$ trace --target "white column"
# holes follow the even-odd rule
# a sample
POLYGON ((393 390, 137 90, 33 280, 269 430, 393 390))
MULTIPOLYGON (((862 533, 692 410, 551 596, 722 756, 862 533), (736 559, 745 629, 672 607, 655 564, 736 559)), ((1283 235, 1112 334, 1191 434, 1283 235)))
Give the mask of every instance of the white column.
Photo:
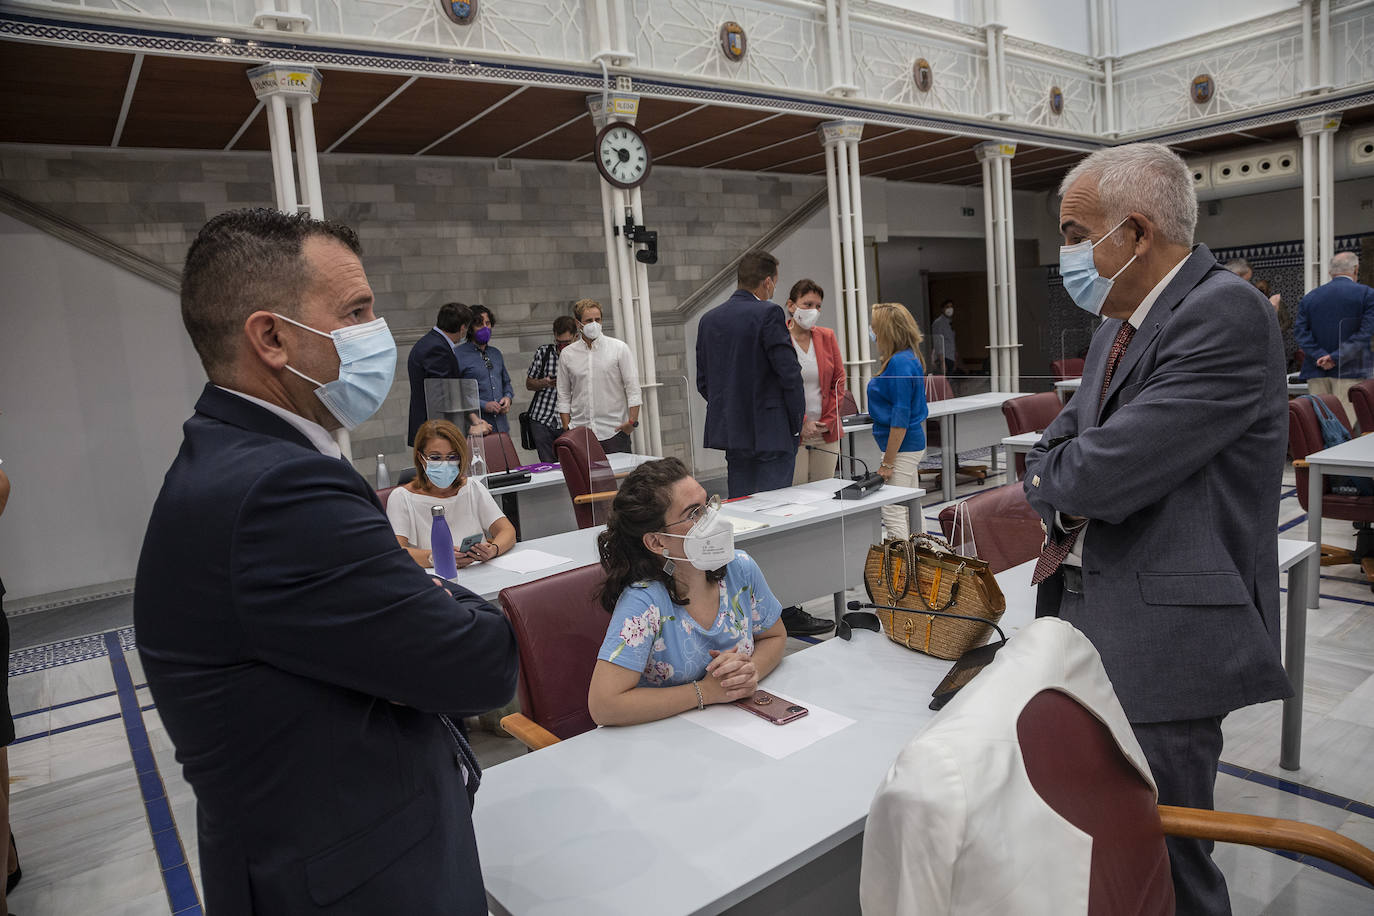
POLYGON ((1105 116, 1104 131, 1108 134, 1114 136, 1118 133, 1116 122, 1114 70, 1115 58, 1108 57, 1103 59, 1105 116))
POLYGON ((1302 20, 1302 50, 1301 79, 1299 90, 1301 94, 1309 94, 1317 82, 1313 74, 1313 48, 1311 0, 1300 0, 1302 20))
POLYGON ((1014 143, 990 141, 979 145, 975 152, 984 169, 985 226, 989 237, 987 244, 989 267, 989 346, 992 389, 996 391, 1019 391, 1019 357, 1015 356, 1018 344, 1016 304, 1014 285, 1014 226, 1011 219, 1011 203, 1012 197, 1010 163, 1016 148, 1014 143))
MULTIPOLYGON (((862 203, 862 193, 860 167, 857 137, 844 142, 837 153, 847 148, 850 187, 852 230, 855 271, 855 299, 858 314, 867 315, 871 305, 867 289, 866 266, 866 250, 862 203)), ((867 392, 867 383, 872 375, 872 361, 871 342, 866 332, 858 335, 859 357, 864 363, 859 367, 860 385, 862 391, 867 392)))
POLYGON ((1307 291, 1329 280, 1329 263, 1334 253, 1334 189, 1333 136, 1340 126, 1341 113, 1333 112, 1301 119, 1297 127, 1303 141, 1304 262, 1304 282, 1307 291))
POLYGON ((842 85, 846 88, 854 88, 854 79, 852 59, 852 46, 849 23, 850 15, 847 0, 838 0, 838 10, 840 29, 840 38, 842 61, 842 85))
POLYGON ((297 209, 296 185, 291 160, 291 135, 285 98, 279 94, 269 96, 267 109, 270 145, 276 183, 277 208, 284 212, 294 213, 297 209))
POLYGON ((863 231, 858 169, 857 145, 862 133, 862 123, 850 121, 824 122, 818 129, 818 136, 825 148, 827 167, 827 187, 832 209, 832 249, 838 249, 835 300, 839 309, 840 325, 848 328, 848 334, 841 337, 842 355, 851 392, 862 410, 866 396, 865 373, 872 373, 866 362, 869 358, 869 343, 866 332, 868 303, 859 297, 866 296, 866 289, 861 289, 861 273, 866 271, 862 258, 863 231))
MULTIPOLYGON (((825 149, 829 221, 830 227, 832 258, 832 304, 837 316, 836 322, 837 336, 842 354, 853 352, 857 339, 857 326, 854 321, 855 316, 844 308, 842 254, 842 249, 837 192, 837 161, 835 144, 826 144, 825 149)), ((847 370, 848 382, 852 393, 857 392, 857 379, 847 370)))
POLYGON ((826 28, 828 44, 828 56, 830 83, 827 92, 841 96, 845 90, 844 61, 840 49, 840 28, 837 7, 837 0, 826 0, 826 28))
MULTIPOLYGON (((989 344, 992 344, 998 322, 998 311, 997 228, 994 216, 993 171, 995 160, 987 157, 981 157, 983 187, 987 298, 989 344)), ((996 351, 989 349, 989 361, 992 389, 998 390, 997 378, 996 351)))
POLYGON ((1320 0, 1319 15, 1319 29, 1318 40, 1319 82, 1318 89, 1322 91, 1329 91, 1332 87, 1332 63, 1330 17, 1330 0, 1320 0))
POLYGON ((250 70, 247 75, 257 98, 265 103, 277 206, 281 211, 295 213, 303 206, 316 218, 324 217, 312 107, 319 95, 323 78, 313 66, 275 61, 250 70), (292 128, 288 110, 294 116, 297 168, 292 165, 292 128), (295 171, 299 171, 299 191, 295 171))
POLYGON ((1019 342, 1016 279, 1013 192, 1011 174, 1011 158, 1004 158, 1000 160, 1003 171, 1003 217, 1004 249, 1006 253, 1005 294, 1003 315, 999 335, 1004 347, 1003 376, 1006 391, 1019 392, 1019 342))
MULTIPOLYGON (((648 454, 660 457, 663 453, 661 419, 659 407, 659 383, 656 367, 656 355, 648 290, 649 286, 647 265, 634 258, 632 263, 633 272, 638 292, 636 299, 638 307, 637 322, 640 334, 641 370, 641 383, 644 387, 641 411, 641 425, 637 432, 647 429, 650 450, 648 454)), ((630 206, 636 225, 645 225, 641 189, 637 187, 629 192, 630 206)), ((627 257, 633 258, 628 246, 626 252, 627 257)))

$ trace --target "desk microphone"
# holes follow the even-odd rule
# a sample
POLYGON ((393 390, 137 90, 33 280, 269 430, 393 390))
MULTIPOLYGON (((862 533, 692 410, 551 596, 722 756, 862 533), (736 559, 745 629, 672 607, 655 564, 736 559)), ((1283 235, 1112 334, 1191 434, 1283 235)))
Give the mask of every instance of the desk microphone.
MULTIPOLYGON (((960 657, 932 693, 933 698, 928 708, 938 711, 966 684, 992 661, 998 651, 1006 645, 1007 637, 997 624, 986 619, 940 611, 917 610, 887 605, 849 601, 846 605, 850 611, 861 611, 865 609, 882 609, 907 612, 927 616, 966 620, 991 625, 1001 639, 997 642, 985 644, 969 650, 960 657)), ((837 635, 846 640, 852 638, 851 626, 881 632, 881 623, 875 614, 862 612, 843 615, 837 626, 837 635)))
POLYGON ((880 475, 871 472, 864 460, 853 456, 847 455, 839 451, 808 445, 807 450, 816 450, 843 458, 852 462, 857 462, 863 466, 864 474, 851 477, 854 483, 840 489, 834 495, 834 499, 861 499, 874 492, 883 486, 884 480, 880 475))

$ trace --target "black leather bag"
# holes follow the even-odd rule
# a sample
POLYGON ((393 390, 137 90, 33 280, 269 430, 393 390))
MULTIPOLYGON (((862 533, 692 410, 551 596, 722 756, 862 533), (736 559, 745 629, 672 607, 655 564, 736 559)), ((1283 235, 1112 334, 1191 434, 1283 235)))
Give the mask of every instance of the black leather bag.
POLYGON ((520 430, 521 444, 522 448, 529 450, 535 450, 537 447, 533 437, 532 422, 529 412, 525 411, 518 414, 518 422, 520 430))

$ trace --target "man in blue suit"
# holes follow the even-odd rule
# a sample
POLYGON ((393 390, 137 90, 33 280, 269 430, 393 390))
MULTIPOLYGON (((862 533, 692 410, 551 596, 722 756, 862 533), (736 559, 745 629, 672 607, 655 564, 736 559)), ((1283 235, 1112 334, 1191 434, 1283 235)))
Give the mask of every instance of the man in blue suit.
MULTIPOLYGON (((472 322, 471 310, 464 303, 450 302, 440 307, 434 327, 414 344, 407 359, 407 370, 410 388, 410 401, 407 445, 411 445, 419 428, 427 419, 427 407, 423 382, 428 378, 457 379, 461 375, 455 350, 466 338, 467 331, 472 322)), ((490 429, 473 410, 469 415, 469 423, 473 434, 480 434, 490 429)))
POLYGON ((805 403, 799 363, 787 329, 784 311, 770 300, 777 284, 778 260, 768 252, 751 251, 744 255, 737 270, 738 288, 730 298, 701 317, 696 344, 697 388, 707 402, 704 445, 726 451, 729 496, 733 498, 790 486, 805 403))
POLYGON ((1306 380, 1310 394, 1335 394, 1341 400, 1353 428, 1355 419, 1348 392, 1358 381, 1371 376, 1371 337, 1374 333, 1374 289, 1356 282, 1359 265, 1357 256, 1351 252, 1342 252, 1332 258, 1329 268, 1331 281, 1307 293, 1301 300, 1294 326, 1294 336, 1304 355, 1300 378, 1306 380))
MULTIPOLYGON (((726 450, 729 497, 734 498, 791 486, 805 403, 799 361, 786 325, 785 311, 770 300, 778 281, 778 261, 771 253, 755 249, 742 256, 737 272, 738 289, 730 298, 701 317, 696 344, 696 386, 707 402, 704 447, 726 450)), ((784 609, 783 620, 789 635, 813 635, 827 631, 834 625, 794 607, 784 609)))
POLYGON ((384 320, 377 317, 352 230, 305 216, 259 210, 222 213, 204 226, 187 254, 182 287, 182 316, 209 378, 151 514, 137 573, 134 609, 138 647, 154 700, 196 797, 204 900, 210 914, 487 914, 470 809, 481 775, 465 736, 450 720, 502 706, 514 692, 517 662, 512 628, 497 610, 470 591, 429 578, 399 546, 374 491, 341 454, 329 430, 355 427, 375 411, 390 390, 396 347, 384 320))

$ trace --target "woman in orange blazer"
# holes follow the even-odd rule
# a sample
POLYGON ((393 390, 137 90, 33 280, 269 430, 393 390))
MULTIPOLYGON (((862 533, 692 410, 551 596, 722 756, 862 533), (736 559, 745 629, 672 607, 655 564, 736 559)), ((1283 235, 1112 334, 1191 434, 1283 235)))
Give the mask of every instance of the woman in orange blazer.
POLYGON ((801 279, 793 285, 786 303, 789 331, 801 368, 806 407, 794 473, 793 485, 833 477, 837 463, 836 446, 841 434, 838 412, 839 394, 846 386, 846 375, 836 336, 832 330, 818 325, 823 298, 823 289, 811 279, 801 279))

